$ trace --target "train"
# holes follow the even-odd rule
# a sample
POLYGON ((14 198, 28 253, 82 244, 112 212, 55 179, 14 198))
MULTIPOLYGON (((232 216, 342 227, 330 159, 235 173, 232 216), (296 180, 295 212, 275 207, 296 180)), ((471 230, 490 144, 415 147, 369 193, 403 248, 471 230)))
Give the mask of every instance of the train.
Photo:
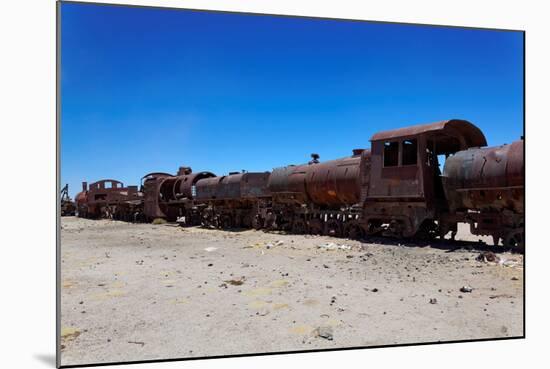
POLYGON ((127 186, 116 180, 102 180, 88 185, 84 181, 82 191, 75 196, 76 212, 80 217, 117 219, 129 221, 151 221, 161 219, 187 226, 199 226, 224 229, 233 228, 249 228, 362 239, 373 236, 421 239, 456 237, 458 223, 468 223, 472 234, 491 236, 495 245, 501 244, 515 249, 524 250, 524 208, 525 198, 524 139, 490 148, 482 131, 468 120, 453 119, 379 132, 370 137, 370 148, 354 149, 350 156, 322 162, 318 154, 311 154, 311 160, 299 165, 287 165, 263 172, 233 172, 220 176, 208 171, 194 172, 191 167, 181 166, 176 174, 155 172, 143 175, 140 186, 127 186))

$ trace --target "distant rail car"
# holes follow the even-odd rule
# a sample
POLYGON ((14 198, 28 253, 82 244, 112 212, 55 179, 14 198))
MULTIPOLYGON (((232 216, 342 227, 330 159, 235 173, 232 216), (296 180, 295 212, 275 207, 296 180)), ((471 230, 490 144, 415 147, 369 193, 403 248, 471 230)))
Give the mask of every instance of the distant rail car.
POLYGON ((488 148, 485 136, 479 128, 465 120, 453 119, 435 123, 419 125, 377 133, 370 138, 370 149, 355 149, 349 157, 322 162, 316 153, 308 163, 275 168, 272 172, 232 172, 224 176, 217 176, 207 171, 193 173, 190 167, 181 167, 177 174, 151 173, 144 176, 140 190, 135 186, 123 187, 122 183, 112 180, 95 182, 76 196, 76 205, 79 216, 151 221, 160 218, 185 224, 221 228, 250 228, 279 230, 296 233, 320 234, 358 239, 376 235, 404 238, 426 238, 455 236, 458 223, 469 223, 472 234, 492 236, 495 243, 522 249, 524 245, 524 144, 522 139, 511 144, 488 148))
POLYGON ((80 217, 91 218, 107 218, 119 220, 134 221, 138 219, 141 212, 143 197, 137 186, 129 186, 125 187, 123 183, 117 180, 111 179, 105 179, 89 184, 82 182, 82 191, 76 195, 77 212, 80 217))
POLYGON ((197 182, 203 179, 214 177, 214 173, 202 171, 194 173, 190 167, 180 167, 176 175, 172 175, 165 173, 149 173, 142 178, 142 189, 144 197, 144 208, 143 210, 145 219, 149 221, 159 218, 165 219, 169 221, 175 221, 179 219, 186 225, 197 225, 201 224, 201 214, 194 201, 196 193, 196 186, 197 182))

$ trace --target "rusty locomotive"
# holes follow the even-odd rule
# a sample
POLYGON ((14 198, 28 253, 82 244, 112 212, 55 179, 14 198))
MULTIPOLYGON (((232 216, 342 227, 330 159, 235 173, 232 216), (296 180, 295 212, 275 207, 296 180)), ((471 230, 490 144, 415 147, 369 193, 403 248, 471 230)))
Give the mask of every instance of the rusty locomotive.
POLYGON ((524 248, 524 144, 522 139, 507 145, 487 148, 486 138, 480 129, 468 121, 455 119, 382 132, 372 135, 370 149, 355 149, 351 156, 321 163, 316 153, 308 163, 275 168, 272 172, 233 172, 221 177, 207 171, 194 173, 189 167, 181 167, 177 174, 151 173, 144 176, 140 191, 136 186, 123 187, 119 181, 105 180, 94 183, 76 196, 78 215, 86 217, 106 217, 128 220, 151 220, 161 218, 187 225, 199 225, 218 228, 251 228, 326 235, 358 239, 375 235, 425 238, 455 236, 458 223, 468 223, 472 234, 493 236, 494 243, 519 248, 524 248), (444 167, 440 166, 440 159, 445 158, 444 167))

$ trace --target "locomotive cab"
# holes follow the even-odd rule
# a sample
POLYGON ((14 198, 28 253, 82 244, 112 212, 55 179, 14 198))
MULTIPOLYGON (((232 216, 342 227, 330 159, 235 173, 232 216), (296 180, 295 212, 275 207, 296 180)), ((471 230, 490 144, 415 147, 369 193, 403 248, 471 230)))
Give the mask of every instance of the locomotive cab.
POLYGON ((370 174, 363 185, 368 189, 362 199, 366 216, 371 228, 377 228, 384 224, 387 234, 407 237, 415 235, 424 224, 433 229, 433 221, 446 204, 438 158, 442 155, 448 156, 458 151, 473 147, 486 146, 486 140, 482 132, 471 123, 463 120, 451 120, 377 133, 371 139, 371 160, 364 164, 371 167, 363 172, 370 174))

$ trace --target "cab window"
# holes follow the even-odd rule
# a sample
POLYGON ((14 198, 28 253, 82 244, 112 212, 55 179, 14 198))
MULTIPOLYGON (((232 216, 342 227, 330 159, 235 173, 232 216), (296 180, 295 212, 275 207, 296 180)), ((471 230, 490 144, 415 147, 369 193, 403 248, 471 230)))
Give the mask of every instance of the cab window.
POLYGON ((398 165, 399 147, 399 143, 397 142, 384 142, 384 156, 383 160, 384 162, 384 167, 391 167, 396 166, 398 165))
POLYGON ((413 139, 409 140, 404 140, 402 143, 403 147, 402 148, 402 164, 403 166, 408 165, 416 165, 417 163, 417 141, 416 139, 413 139))

